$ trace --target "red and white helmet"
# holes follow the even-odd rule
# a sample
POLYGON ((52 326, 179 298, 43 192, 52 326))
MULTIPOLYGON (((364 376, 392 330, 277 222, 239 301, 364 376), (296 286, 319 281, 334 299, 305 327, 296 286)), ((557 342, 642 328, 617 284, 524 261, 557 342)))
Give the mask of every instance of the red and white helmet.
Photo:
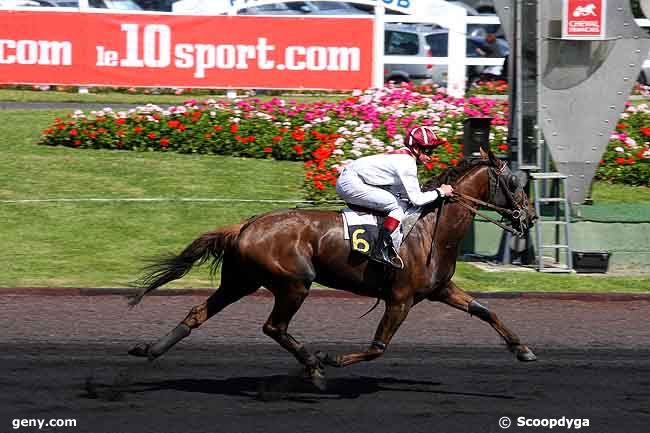
POLYGON ((413 149, 419 149, 426 152, 430 152, 441 144, 442 140, 438 138, 433 129, 433 128, 426 126, 422 126, 412 129, 409 133, 406 142, 406 147, 413 149))

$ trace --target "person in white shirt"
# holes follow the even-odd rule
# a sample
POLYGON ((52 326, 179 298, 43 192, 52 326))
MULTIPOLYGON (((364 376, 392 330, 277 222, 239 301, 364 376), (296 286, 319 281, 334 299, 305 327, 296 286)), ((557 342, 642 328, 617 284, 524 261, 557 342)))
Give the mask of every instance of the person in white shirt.
POLYGON ((362 157, 346 165, 338 179, 336 187, 337 194, 347 203, 388 213, 379 232, 379 237, 370 256, 372 260, 398 268, 402 268, 402 262, 399 258, 391 237, 392 233, 397 229, 405 215, 405 209, 410 205, 421 206, 453 193, 453 188, 449 185, 443 185, 435 190, 422 193, 417 176, 417 162, 426 163, 430 161, 430 154, 442 141, 438 138, 432 128, 424 126, 411 130, 406 141, 406 148, 383 154, 362 157))

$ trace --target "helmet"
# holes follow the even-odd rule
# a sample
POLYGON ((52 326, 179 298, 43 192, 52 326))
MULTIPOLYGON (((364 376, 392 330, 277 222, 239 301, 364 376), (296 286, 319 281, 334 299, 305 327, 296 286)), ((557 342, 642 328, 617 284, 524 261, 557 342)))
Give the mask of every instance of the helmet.
POLYGON ((426 126, 421 126, 413 129, 409 132, 406 143, 406 146, 411 149, 417 149, 428 153, 432 151, 442 143, 442 140, 438 138, 433 129, 433 128, 426 126))

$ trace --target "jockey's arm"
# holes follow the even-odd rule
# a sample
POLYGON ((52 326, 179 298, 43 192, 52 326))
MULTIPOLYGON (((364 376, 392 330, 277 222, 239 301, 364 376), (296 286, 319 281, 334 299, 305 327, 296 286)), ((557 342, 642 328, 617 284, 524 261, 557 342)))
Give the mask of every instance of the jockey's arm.
POLYGON ((399 173, 400 180, 407 194, 409 201, 416 206, 420 206, 434 201, 443 196, 443 195, 439 188, 431 191, 422 192, 419 183, 417 176, 417 170, 414 174, 411 170, 404 170, 399 173))

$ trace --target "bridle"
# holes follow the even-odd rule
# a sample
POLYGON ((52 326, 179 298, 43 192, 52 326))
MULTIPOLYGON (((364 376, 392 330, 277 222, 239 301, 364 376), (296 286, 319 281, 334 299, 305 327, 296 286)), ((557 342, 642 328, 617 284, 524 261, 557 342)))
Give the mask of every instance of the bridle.
MULTIPOLYGON (((524 199, 522 204, 517 203, 514 195, 506 182, 510 182, 515 184, 512 178, 517 179, 508 169, 509 177, 506 181, 505 174, 507 166, 504 162, 500 168, 489 166, 489 202, 484 201, 455 191, 450 199, 450 201, 458 204, 489 222, 494 224, 518 237, 524 235, 523 231, 526 226, 526 220, 528 216, 528 202, 525 194, 523 194, 524 199), (497 211, 503 218, 500 222, 482 213, 474 205, 480 206, 497 211), (492 203, 496 201, 498 193, 502 191, 512 208, 506 208, 498 206, 492 203), (511 221, 510 225, 503 222, 506 217, 511 221), (514 221, 518 222, 519 229, 513 227, 514 221)), ((517 183, 517 187, 522 188, 517 183)))

